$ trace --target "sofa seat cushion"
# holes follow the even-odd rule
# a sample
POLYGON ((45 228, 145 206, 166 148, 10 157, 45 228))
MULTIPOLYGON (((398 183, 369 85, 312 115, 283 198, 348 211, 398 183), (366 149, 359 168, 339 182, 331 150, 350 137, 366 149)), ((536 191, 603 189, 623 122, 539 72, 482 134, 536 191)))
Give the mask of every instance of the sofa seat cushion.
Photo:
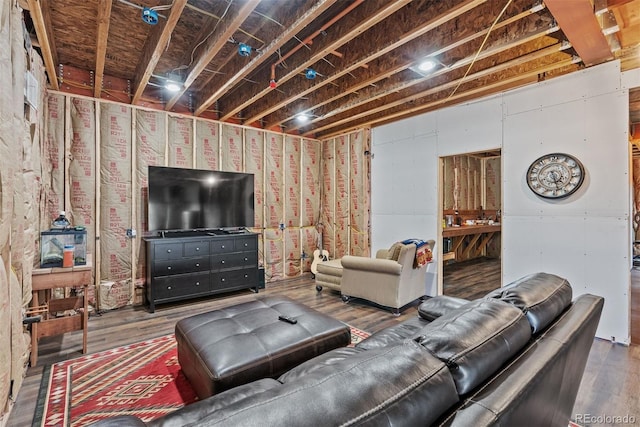
POLYGON ((536 273, 524 277, 502 288, 495 290, 486 296, 490 298, 496 298, 512 304, 522 310, 531 325, 533 335, 540 332, 562 313, 572 302, 572 288, 567 280, 556 275, 545 273, 536 273))
MULTIPOLYGON (((315 369, 307 369, 313 361, 293 369, 278 379, 284 384, 218 409, 217 399, 235 392, 235 389, 204 400, 217 408, 198 421, 197 425, 208 426, 249 426, 253 425, 274 426, 326 426, 349 425, 384 426, 397 425, 429 425, 459 401, 455 386, 446 365, 411 339, 399 345, 368 351, 355 351, 344 357, 339 356, 341 349, 335 357, 320 356, 321 366, 315 369)), ((177 411, 188 410, 189 406, 177 411)))
POLYGON ((422 328, 415 340, 448 365, 460 395, 468 393, 499 369, 504 363, 520 351, 527 343, 531 337, 531 329, 527 320, 519 309, 503 301, 491 299, 480 299, 468 303, 458 309, 448 312, 422 328))
POLYGON ((338 277, 338 278, 342 276, 342 272, 343 268, 340 259, 334 259, 318 263, 317 266, 318 273, 321 273, 330 276, 338 277))

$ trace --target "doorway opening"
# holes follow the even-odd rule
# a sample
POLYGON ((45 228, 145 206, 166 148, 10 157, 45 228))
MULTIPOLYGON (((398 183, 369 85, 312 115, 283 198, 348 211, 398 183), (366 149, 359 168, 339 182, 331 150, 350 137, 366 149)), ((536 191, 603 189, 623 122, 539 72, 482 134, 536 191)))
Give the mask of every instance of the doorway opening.
POLYGON ((501 150, 497 149, 487 151, 461 154, 440 158, 440 205, 442 221, 439 234, 442 243, 439 255, 440 294, 475 300, 502 285, 501 247, 502 226, 501 150))

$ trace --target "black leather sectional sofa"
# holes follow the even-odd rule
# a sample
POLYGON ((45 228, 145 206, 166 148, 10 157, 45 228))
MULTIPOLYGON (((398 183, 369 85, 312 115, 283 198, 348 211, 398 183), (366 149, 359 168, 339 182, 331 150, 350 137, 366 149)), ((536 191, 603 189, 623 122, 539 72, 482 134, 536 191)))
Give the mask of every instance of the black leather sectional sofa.
POLYGON ((332 426, 355 425, 378 426, 426 426, 430 425, 465 426, 568 426, 573 407, 604 303, 601 297, 585 294, 573 299, 572 289, 566 280, 552 274, 536 273, 497 290, 483 298, 472 301, 446 297, 435 297, 424 302, 419 309, 419 316, 378 332, 354 347, 332 350, 301 364, 275 379, 261 379, 229 390, 189 405, 161 418, 145 423, 134 417, 118 417, 98 422, 99 426, 332 426))

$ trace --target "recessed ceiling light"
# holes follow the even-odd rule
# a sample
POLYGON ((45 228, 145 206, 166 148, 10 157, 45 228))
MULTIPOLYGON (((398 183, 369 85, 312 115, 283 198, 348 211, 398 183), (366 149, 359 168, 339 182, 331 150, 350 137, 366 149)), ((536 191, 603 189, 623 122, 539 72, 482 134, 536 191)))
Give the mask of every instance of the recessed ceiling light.
POLYGON ((296 115, 296 117, 297 121, 303 123, 303 122, 307 122, 309 120, 310 116, 304 113, 300 113, 296 115))
POLYGON ((436 67, 437 63, 435 60, 431 59, 427 59, 419 64, 418 67, 419 70, 425 72, 433 70, 436 67))
POLYGON ((169 91, 170 92, 177 92, 181 89, 181 85, 179 83, 169 80, 168 80, 165 85, 165 89, 169 91))

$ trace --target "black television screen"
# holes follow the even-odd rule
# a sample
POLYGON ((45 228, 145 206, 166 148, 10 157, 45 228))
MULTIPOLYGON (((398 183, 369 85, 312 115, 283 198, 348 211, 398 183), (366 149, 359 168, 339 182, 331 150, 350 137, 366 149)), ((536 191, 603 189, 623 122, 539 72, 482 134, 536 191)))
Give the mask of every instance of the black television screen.
POLYGON ((250 227, 254 227, 254 174, 153 166, 148 167, 148 231, 199 230, 250 227))

